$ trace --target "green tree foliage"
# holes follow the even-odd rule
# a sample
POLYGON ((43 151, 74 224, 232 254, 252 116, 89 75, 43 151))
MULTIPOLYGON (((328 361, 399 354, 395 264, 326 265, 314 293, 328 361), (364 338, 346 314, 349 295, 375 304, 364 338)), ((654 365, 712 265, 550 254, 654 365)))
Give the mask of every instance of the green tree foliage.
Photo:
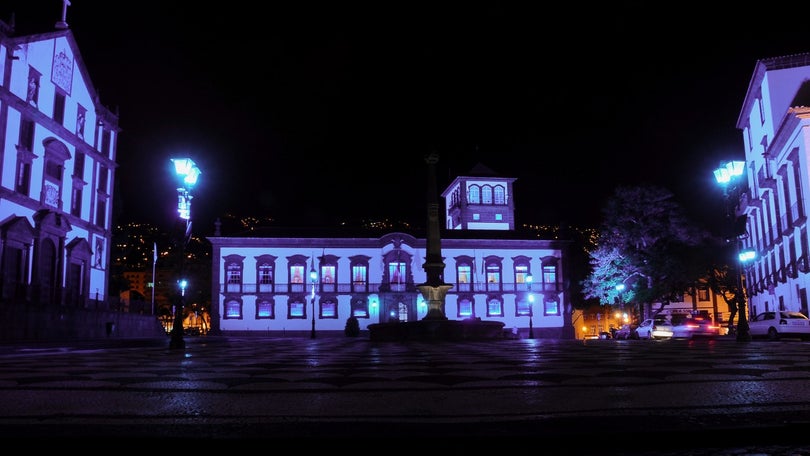
POLYGON ((714 241, 708 232, 698 227, 686 217, 681 206, 676 202, 672 193, 666 189, 653 186, 637 186, 633 187, 618 187, 603 208, 603 221, 599 231, 598 247, 591 253, 590 262, 592 271, 581 283, 584 296, 590 300, 596 300, 603 305, 632 302, 640 305, 656 303, 666 304, 673 301, 679 301, 684 293, 690 293, 699 279, 706 276, 708 261, 703 248, 714 241), (624 284, 625 290, 617 289, 624 284))

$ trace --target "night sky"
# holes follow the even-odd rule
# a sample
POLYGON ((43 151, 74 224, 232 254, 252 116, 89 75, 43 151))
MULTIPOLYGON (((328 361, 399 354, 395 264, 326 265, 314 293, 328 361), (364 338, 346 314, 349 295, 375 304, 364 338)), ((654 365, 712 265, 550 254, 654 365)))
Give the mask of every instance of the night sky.
MULTIPOLYGON (((805 30, 772 17, 749 30, 738 22, 736 10, 679 2, 676 9, 620 3, 589 6, 573 2, 547 10, 537 6, 465 5, 443 6, 385 2, 348 6, 329 3, 233 1, 227 2, 108 1, 72 0, 66 18, 103 104, 120 113, 119 180, 123 221, 145 221, 168 227, 176 220, 172 157, 190 156, 203 171, 191 206, 196 231, 211 232, 213 219, 225 213, 270 217, 288 225, 325 225, 344 218, 379 217, 423 223, 426 216, 426 154, 439 153, 439 189, 480 162, 503 176, 514 177, 518 223, 596 225, 605 199, 620 185, 656 184, 671 190, 697 222, 709 225, 721 219, 722 193, 713 180, 712 171, 722 160, 743 159, 742 135, 735 125, 757 59, 810 51, 805 30)), ((62 0, 2 0, 0 18, 8 21, 15 10, 18 32, 52 30, 62 11, 62 0)))

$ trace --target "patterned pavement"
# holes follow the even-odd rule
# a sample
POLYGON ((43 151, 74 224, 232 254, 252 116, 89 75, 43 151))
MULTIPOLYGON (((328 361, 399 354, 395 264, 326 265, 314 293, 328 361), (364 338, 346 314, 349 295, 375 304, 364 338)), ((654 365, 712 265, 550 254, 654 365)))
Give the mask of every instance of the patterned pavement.
POLYGON ((538 340, 529 339, 464 342, 378 342, 341 336, 316 338, 261 338, 187 337, 185 349, 168 349, 168 340, 108 340, 62 344, 0 344, 0 436, 57 440, 103 437, 144 440, 174 438, 189 441, 204 439, 378 439, 450 441, 475 448, 479 439, 513 445, 517 451, 551 444, 577 447, 567 454, 810 454, 810 431, 810 343, 795 341, 737 343, 733 339, 688 341, 538 340))

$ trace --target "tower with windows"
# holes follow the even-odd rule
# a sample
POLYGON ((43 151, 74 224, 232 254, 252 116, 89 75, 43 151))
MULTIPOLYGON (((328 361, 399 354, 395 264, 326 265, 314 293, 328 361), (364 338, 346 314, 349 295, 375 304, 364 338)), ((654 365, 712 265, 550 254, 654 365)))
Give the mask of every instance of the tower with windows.
POLYGON ((494 171, 479 163, 467 175, 456 177, 442 194, 446 202, 446 230, 506 230, 511 231, 515 230, 514 205, 514 199, 512 195, 512 189, 515 178, 500 177, 494 171))

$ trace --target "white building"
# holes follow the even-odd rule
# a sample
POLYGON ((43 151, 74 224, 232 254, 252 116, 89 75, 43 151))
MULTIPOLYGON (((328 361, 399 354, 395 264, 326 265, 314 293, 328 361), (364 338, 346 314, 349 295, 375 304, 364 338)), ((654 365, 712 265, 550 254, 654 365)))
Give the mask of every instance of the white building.
POLYGON ((74 36, 62 17, 51 32, 17 37, 11 25, 0 23, 0 153, 0 302, 72 308, 85 308, 107 297, 109 253, 111 238, 111 209, 116 166, 116 146, 119 132, 118 116, 101 105, 98 94, 91 81, 74 36))
POLYGON ((757 62, 744 101, 737 125, 743 134, 748 190, 742 195, 740 210, 746 217, 746 234, 741 237, 741 247, 757 251, 757 258, 745 271, 749 303, 749 315, 753 316, 764 311, 782 309, 799 311, 808 316, 807 286, 810 281, 810 242, 808 238, 807 210, 810 187, 810 131, 810 53, 763 59, 757 62))
MULTIPOLYGON (((313 331, 343 332, 348 317, 358 317, 362 331, 374 323, 415 321, 425 318, 428 307, 416 286, 426 281, 425 264, 428 234, 396 232, 374 236, 334 229, 328 232, 271 229, 266 231, 249 231, 246 236, 222 236, 218 233, 208 238, 212 244, 212 330, 225 334, 258 333, 280 334, 313 331)), ((566 268, 568 241, 538 239, 530 233, 517 233, 514 228, 513 179, 498 177, 485 167, 477 166, 466 176, 457 177, 443 194, 446 204, 444 218, 446 225, 441 232, 441 253, 445 266, 442 281, 452 286, 445 298, 444 314, 449 320, 479 319, 502 322, 506 330, 518 332, 525 338, 530 327, 535 337, 556 338, 573 337, 566 268)))

